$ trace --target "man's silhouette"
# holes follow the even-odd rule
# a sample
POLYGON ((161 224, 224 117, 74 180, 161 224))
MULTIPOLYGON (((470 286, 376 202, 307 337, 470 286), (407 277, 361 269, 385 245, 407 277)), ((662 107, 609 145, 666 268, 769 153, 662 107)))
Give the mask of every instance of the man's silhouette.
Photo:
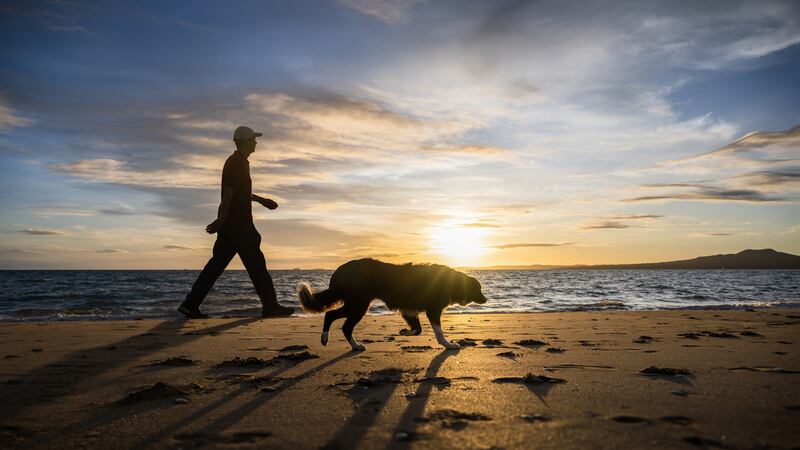
POLYGON ((238 253, 254 285, 262 303, 262 317, 289 316, 295 310, 290 307, 284 307, 278 304, 272 278, 267 270, 264 256, 260 249, 261 237, 253 224, 251 201, 257 202, 272 211, 278 207, 276 202, 253 194, 248 161, 249 155, 255 151, 257 137, 264 135, 244 126, 239 126, 234 133, 235 151, 225 162, 222 177, 222 197, 217 219, 205 228, 209 234, 218 233, 213 249, 213 255, 206 265, 178 310, 188 318, 204 318, 209 317, 198 309, 215 282, 235 255, 238 253))

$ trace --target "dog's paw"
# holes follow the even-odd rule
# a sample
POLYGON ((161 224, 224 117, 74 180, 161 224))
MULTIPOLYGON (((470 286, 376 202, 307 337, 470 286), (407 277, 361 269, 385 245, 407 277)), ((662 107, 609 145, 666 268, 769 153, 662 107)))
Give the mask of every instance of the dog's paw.
POLYGON ((421 329, 414 330, 406 329, 401 329, 399 333, 402 336, 413 336, 420 335, 421 333, 421 329))
POLYGON ((320 341, 323 346, 327 346, 328 340, 328 333, 326 332, 324 332, 321 334, 320 341))
POLYGON ((362 352, 366 350, 366 348, 364 345, 360 344, 356 346, 352 346, 352 351, 355 352, 362 352))

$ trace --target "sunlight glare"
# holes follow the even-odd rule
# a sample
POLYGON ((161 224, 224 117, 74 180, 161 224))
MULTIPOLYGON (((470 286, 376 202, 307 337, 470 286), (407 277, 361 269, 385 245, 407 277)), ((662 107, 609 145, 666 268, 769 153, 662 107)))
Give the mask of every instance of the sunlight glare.
POLYGON ((461 266, 468 266, 477 264, 485 250, 483 242, 486 233, 486 229, 465 227, 461 224, 448 223, 437 226, 430 230, 429 235, 429 246, 434 253, 441 255, 445 258, 445 262, 450 265, 461 266))

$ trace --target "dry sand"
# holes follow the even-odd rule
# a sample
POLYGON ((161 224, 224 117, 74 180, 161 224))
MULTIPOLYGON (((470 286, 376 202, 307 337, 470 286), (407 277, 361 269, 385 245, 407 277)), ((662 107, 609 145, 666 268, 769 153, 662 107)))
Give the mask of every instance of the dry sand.
POLYGON ((529 314, 445 315, 443 324, 450 340, 472 338, 475 344, 458 351, 441 351, 426 323, 422 336, 402 337, 396 334, 403 324, 399 316, 367 316, 355 330, 367 347, 366 353, 352 353, 335 325, 328 348, 318 344, 322 318, 75 322, 45 323, 8 323, 0 325, 0 448, 329 448, 455 448, 790 448, 800 446, 800 310, 755 311, 592 312, 529 314), (659 369, 686 369, 685 375, 640 374, 652 365, 659 369), (541 340, 545 345, 522 346, 521 340, 541 340))

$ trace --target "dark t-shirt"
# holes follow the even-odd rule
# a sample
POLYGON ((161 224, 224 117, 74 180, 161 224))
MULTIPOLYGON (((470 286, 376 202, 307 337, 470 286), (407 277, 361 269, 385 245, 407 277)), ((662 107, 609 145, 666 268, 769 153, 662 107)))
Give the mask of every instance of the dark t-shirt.
POLYGON ((234 152, 226 161, 223 170, 221 187, 223 194, 226 187, 232 188, 234 192, 232 200, 225 220, 223 224, 223 229, 239 228, 253 224, 251 201, 252 185, 249 170, 249 163, 247 159, 238 152, 234 152))

